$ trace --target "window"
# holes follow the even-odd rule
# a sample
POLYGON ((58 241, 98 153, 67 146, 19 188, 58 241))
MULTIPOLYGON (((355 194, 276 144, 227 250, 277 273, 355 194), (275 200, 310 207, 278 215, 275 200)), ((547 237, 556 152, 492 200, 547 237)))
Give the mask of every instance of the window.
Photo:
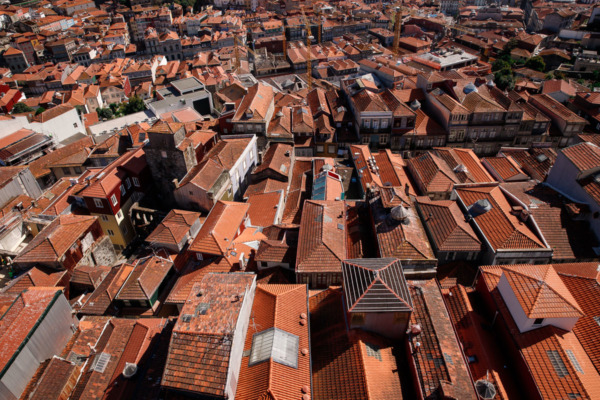
POLYGON ((101 220, 105 222, 108 222, 109 219, 108 218, 106 215, 101 215, 101 220))
POLYGON ((126 180, 127 189, 130 189, 131 187, 131 181, 128 177, 126 180))
POLYGON ((384 129, 386 129, 388 126, 388 120, 382 120, 381 124, 381 128, 384 129))
POLYGON ((203 255, 200 253, 196 253, 196 256, 197 260, 203 260, 203 255))
POLYGON ((245 160, 243 160, 243 170, 245 171, 247 167, 247 164, 245 160))
POLYGON ((136 187, 140 187, 140 183, 137 177, 134 177, 132 178, 134 186, 136 187))
POLYGON ((94 197, 94 202, 95 206, 99 208, 103 208, 103 203, 101 199, 95 198, 94 197))
POLYGON ((167 158, 167 154, 166 151, 162 150, 164 151, 161 151, 161 154, 162 158, 167 158))
POLYGON ((367 129, 370 129, 371 125, 371 121, 369 120, 364 120, 363 123, 363 127, 367 129))
POLYGON ((112 205, 115 206, 117 205, 117 200, 116 195, 112 195, 111 198, 112 205))
POLYGON ((367 136, 363 136, 361 140, 362 144, 368 144, 369 142, 369 137, 367 136))
POLYGON ((379 129, 379 120, 373 120, 372 127, 375 130, 379 129))
POLYGON ((120 187, 121 195, 124 195, 126 191, 125 187, 126 186, 122 184, 120 187))
POLYGON ((253 335, 252 345, 249 360, 249 365, 253 365, 271 359, 275 362, 294 368, 298 368, 298 359, 299 337, 295 335, 277 328, 271 328, 253 335))
POLYGON ((76 174, 81 174, 82 172, 82 171, 81 167, 77 167, 79 166, 75 167, 74 166, 74 170, 76 174))
POLYGON ((541 325, 543 323, 544 319, 545 318, 538 318, 534 320, 533 325, 541 325))
POLYGON ((324 146, 322 145, 317 145, 317 152, 322 153, 324 150, 324 146))
POLYGON ((113 231, 110 229, 108 229, 107 232, 109 236, 114 236, 114 231, 113 231))
POLYGON ((76 128, 78 127, 78 124, 77 123, 73 123, 73 127, 76 128))
POLYGON ((128 228, 125 226, 124 225, 122 230, 124 235, 126 235, 128 232, 128 228))
POLYGON ((379 143, 382 145, 384 145, 388 143, 388 136, 386 135, 380 135, 379 139, 379 143))
POLYGON ((62 170, 63 174, 68 175, 72 174, 71 173, 71 171, 69 167, 63 167, 62 170))

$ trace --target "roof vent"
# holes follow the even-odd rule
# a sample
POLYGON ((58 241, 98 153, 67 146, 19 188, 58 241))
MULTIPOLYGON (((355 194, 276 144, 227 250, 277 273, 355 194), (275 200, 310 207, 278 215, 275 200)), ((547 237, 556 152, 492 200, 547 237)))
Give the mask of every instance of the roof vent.
POLYGON ((276 116, 281 118, 281 117, 285 116, 284 115, 281 110, 277 112, 276 115, 276 116))
POLYGON ((489 380, 482 379, 475 382, 475 387, 478 394, 480 398, 486 400, 495 398, 496 394, 496 390, 494 386, 489 380))
POLYGON ((137 365, 134 363, 132 363, 126 362, 125 366, 123 370, 123 376, 127 378, 131 378, 132 377, 136 374, 137 370, 137 365))
POLYGON ((478 216, 486 213, 491 210, 492 206, 488 199, 481 199, 471 205, 468 209, 469 214, 473 217, 477 217, 478 216))
POLYGON ((473 83, 469 83, 463 88, 463 92, 466 94, 472 93, 473 92, 477 92, 477 88, 476 87, 473 83))
POLYGON ((454 169, 453 171, 459 173, 467 173, 468 171, 465 165, 463 164, 458 164, 454 169))
POLYGON ((409 222, 409 215, 408 210, 404 207, 400 205, 395 207, 391 209, 390 215, 391 219, 398 222, 402 222, 404 224, 408 224, 409 222))
POLYGON ((414 110, 420 109, 421 107, 421 103, 417 100, 416 99, 411 102, 410 104, 410 108, 414 110))
POLYGON ((541 153, 542 154, 539 154, 535 157, 537 161, 541 163, 546 161, 548 158, 545 154, 541 153))

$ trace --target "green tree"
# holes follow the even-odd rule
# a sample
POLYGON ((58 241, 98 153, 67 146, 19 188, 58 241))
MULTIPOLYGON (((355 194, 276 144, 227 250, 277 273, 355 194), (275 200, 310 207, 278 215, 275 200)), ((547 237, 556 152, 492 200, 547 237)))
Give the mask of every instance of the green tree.
POLYGON ((542 57, 538 56, 535 56, 528 59, 525 64, 525 67, 541 72, 544 72, 546 68, 546 65, 542 57))
POLYGON ((139 96, 135 95, 134 94, 124 106, 123 109, 123 113, 126 115, 131 114, 142 111, 146 109, 145 105, 143 101, 139 96))
POLYGON ((30 112, 34 111, 34 109, 30 107, 26 104, 21 102, 15 104, 12 110, 13 113, 16 114, 30 112))
POLYGON ((510 90, 514 89, 515 84, 515 80, 513 75, 512 74, 503 74, 499 72, 498 71, 495 75, 494 81, 497 87, 502 90, 510 90))
POLYGON ((518 46, 518 42, 515 38, 511 38, 505 45, 502 50, 499 54, 499 56, 506 56, 510 57, 511 51, 518 46))
POLYGON ((112 119, 114 115, 114 114, 111 108, 107 107, 108 108, 99 108, 96 110, 99 117, 105 119, 112 119))
POLYGON ((45 111, 47 110, 43 107, 38 107, 35 113, 35 115, 38 115, 44 112, 45 111))

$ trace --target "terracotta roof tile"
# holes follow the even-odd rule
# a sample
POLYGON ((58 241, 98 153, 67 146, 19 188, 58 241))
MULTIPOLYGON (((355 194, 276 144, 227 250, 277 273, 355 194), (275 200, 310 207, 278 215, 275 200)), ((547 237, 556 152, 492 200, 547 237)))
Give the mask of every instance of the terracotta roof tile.
POLYGON ((298 272, 341 272, 341 261, 347 258, 347 238, 345 201, 315 201, 311 200, 305 202, 302 214, 302 219, 299 236, 296 270, 298 272))
POLYGON ((69 248, 88 231, 93 224, 97 222, 97 217, 89 216, 68 214, 59 216, 36 236, 15 259, 15 263, 40 262, 57 262, 69 248))
POLYGON ((181 311, 181 316, 190 315, 185 318, 179 318, 174 328, 162 381, 163 388, 218 397, 224 397, 226 393, 233 335, 241 308, 247 294, 255 279, 253 274, 236 273, 228 274, 218 274, 210 273, 192 287, 192 291, 181 311), (234 295, 242 296, 237 301, 231 301, 234 295), (202 308, 207 304, 209 308, 202 308))
POLYGON ((305 394, 310 394, 311 383, 309 330, 308 317, 308 293, 306 285, 292 285, 258 284, 256 290, 251 315, 251 325, 247 332, 244 348, 249 354, 242 358, 240 373, 236 395, 237 399, 249 399, 270 398, 283 400, 288 399, 296 399, 305 394), (270 328, 279 329, 299 337, 299 343, 296 355, 298 359, 297 368, 284 365, 270 357, 266 362, 250 365, 250 358, 254 336, 270 328))
POLYGON ((314 398, 338 400, 381 399, 402 398, 402 387, 393 347, 390 342, 376 335, 357 329, 347 331, 343 313, 342 292, 339 288, 330 288, 310 296, 309 300, 311 320, 310 324, 312 353, 313 393, 314 398), (368 355, 367 347, 376 348, 381 359, 368 355))
POLYGON ((456 202, 449 200, 443 200, 435 201, 431 200, 427 197, 418 197, 417 202, 424 219, 424 223, 427 227, 432 237, 434 246, 440 251, 460 251, 477 252, 481 251, 481 242, 466 219, 456 202))
POLYGON ((239 229, 246 217, 250 206, 249 204, 232 202, 219 200, 213 207, 196 237, 188 249, 191 251, 220 256, 224 255, 238 234, 239 229))
POLYGON ((416 366, 419 382, 424 396, 428 398, 436 396, 435 392, 448 393, 452 398, 469 399, 477 399, 468 368, 451 323, 435 280, 427 281, 408 281, 414 306, 414 310, 411 316, 411 324, 419 324, 422 330, 419 336, 409 340, 412 357, 416 366), (414 349, 416 340, 421 344, 418 350, 414 349))
POLYGON ((150 301, 158 291, 159 287, 173 268, 173 262, 157 256, 151 256, 149 257, 136 260, 133 270, 123 285, 117 296, 117 300, 145 300, 150 301))
POLYGON ((190 211, 178 210, 172 209, 146 239, 146 242, 158 244, 179 245, 190 232, 191 227, 200 217, 200 213, 190 211))
POLYGON ((250 223, 252 226, 265 227, 272 225, 277 222, 275 219, 279 212, 279 208, 283 203, 280 202, 285 194, 281 191, 267 193, 250 195, 247 200, 247 203, 251 205, 248 210, 248 215, 250 219, 250 223))
MULTIPOLYGON (((518 329, 502 297, 497 288, 504 266, 486 266, 481 268, 481 276, 483 286, 491 295, 494 303, 500 313, 497 323, 504 323, 509 334, 514 338, 514 343, 527 367, 536 386, 542 398, 568 398, 573 395, 583 398, 595 398, 596 394, 600 392, 600 377, 598 373, 574 332, 565 331, 552 325, 548 325, 522 333, 518 329), (560 373, 549 357, 551 353, 554 358, 559 358, 564 366, 560 373), (575 369, 571 356, 576 360, 583 374, 575 369), (571 352, 570 356, 567 351, 571 352)), ((552 267, 550 266, 510 266, 522 273, 527 271, 531 267, 552 267)))
POLYGON ((566 148, 561 151, 562 155, 572 162, 577 169, 581 172, 596 168, 600 166, 600 147, 597 146, 589 142, 583 142, 566 148))
POLYGON ((460 182, 454 173, 443 160, 430 151, 418 157, 414 158, 407 161, 413 176, 417 183, 427 191, 421 194, 440 192, 447 192, 451 191, 454 185, 460 182))
POLYGON ((487 200, 491 206, 490 210, 473 218, 482 231, 494 250, 501 249, 542 249, 546 248, 542 241, 527 224, 520 221, 518 217, 512 214, 512 208, 505 195, 498 186, 482 186, 478 187, 463 187, 456 190, 465 206, 469 207, 479 200, 487 200))
POLYGON ((215 259, 205 260, 199 264, 193 263, 195 262, 188 263, 170 292, 165 302, 165 303, 178 304, 183 304, 188 297, 194 285, 202 280, 208 273, 222 273, 233 272, 234 270, 230 264, 222 257, 219 257, 215 259))

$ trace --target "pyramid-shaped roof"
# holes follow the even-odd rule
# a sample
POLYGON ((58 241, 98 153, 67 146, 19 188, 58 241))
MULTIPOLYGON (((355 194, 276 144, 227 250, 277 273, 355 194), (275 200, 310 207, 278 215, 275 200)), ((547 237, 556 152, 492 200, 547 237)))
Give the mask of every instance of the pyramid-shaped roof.
POLYGON ((347 310, 353 312, 401 312, 412 311, 412 302, 400 261, 394 258, 377 258, 375 259, 353 259, 343 261, 342 265, 343 285, 346 297, 347 310))
POLYGON ((580 317, 584 314, 577 302, 566 287, 554 268, 550 265, 529 265, 525 268, 522 266, 506 266, 502 267, 505 276, 514 293, 528 318, 532 319, 543 318, 559 318, 580 317))

